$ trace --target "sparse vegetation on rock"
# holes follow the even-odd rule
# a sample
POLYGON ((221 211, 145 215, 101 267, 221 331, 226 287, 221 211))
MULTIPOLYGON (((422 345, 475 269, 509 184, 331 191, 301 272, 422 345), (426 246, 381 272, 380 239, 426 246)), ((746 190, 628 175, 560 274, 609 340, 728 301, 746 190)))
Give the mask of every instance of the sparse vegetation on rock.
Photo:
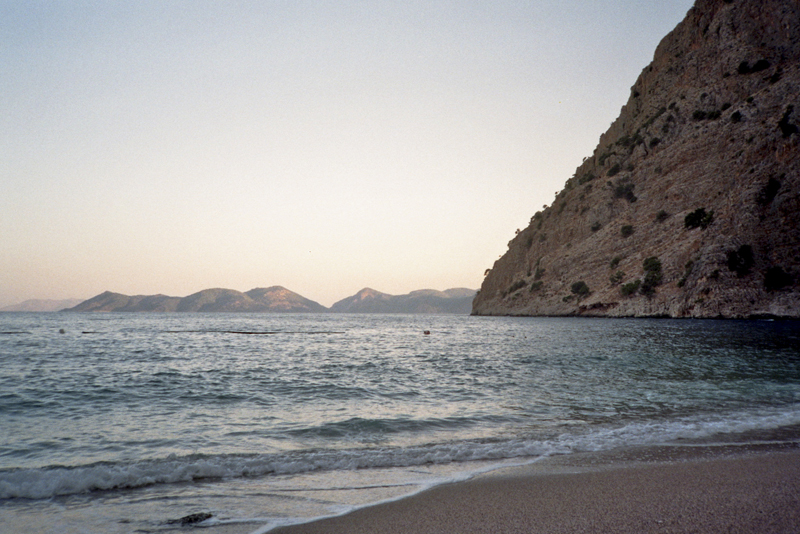
POLYGON ((729 251, 727 254, 727 265, 729 270, 734 272, 741 278, 749 274, 754 264, 754 256, 752 247, 746 244, 741 246, 736 250, 729 251))
POLYGON ((641 285, 641 280, 637 279, 637 280, 625 284, 620 288, 620 292, 622 296, 630 296, 636 293, 639 289, 641 285))
POLYGON ((767 271, 765 275, 765 282, 764 280, 765 288, 769 291, 777 291, 793 284, 794 281, 792 276, 784 271, 780 266, 772 266, 767 271))
POLYGON ((632 203, 636 202, 637 198, 634 193, 634 184, 623 180, 616 184, 613 191, 614 198, 623 198, 627 200, 632 203))
POLYGON ((699 208, 685 216, 684 223, 685 228, 690 229, 699 228, 706 229, 713 221, 714 215, 714 211, 706 212, 705 208, 699 208))
POLYGON ((575 282, 571 285, 571 292, 576 295, 579 299, 589 295, 591 291, 589 287, 583 280, 575 282))
POLYGON ((654 295, 656 286, 660 285, 662 280, 662 265, 658 257, 652 256, 644 260, 643 265, 643 269, 645 273, 644 279, 640 288, 641 293, 647 296, 654 295))
POLYGON ((791 135, 798 134, 800 130, 797 125, 790 122, 789 118, 793 111, 793 105, 789 105, 786 110, 784 114, 778 123, 778 126, 784 138, 789 138, 791 135))
POLYGON ((694 264, 691 260, 686 263, 683 277, 677 282, 677 287, 682 288, 686 283, 688 278, 692 271, 694 264))
POLYGON ((513 293, 518 290, 527 285, 525 281, 523 280, 519 280, 515 282, 508 288, 507 293, 509 294, 513 293))
POLYGON ((762 206, 767 206, 772 202, 777 195, 781 187, 781 182, 774 177, 770 177, 767 183, 759 193, 757 197, 757 203, 762 206))
POLYGON ((567 181, 552 205, 533 217, 525 238, 516 239, 487 276, 472 311, 477 314, 658 316, 699 317, 800 316, 800 197, 800 115, 797 97, 800 75, 800 4, 786 0, 736 1, 698 0, 685 19, 659 45, 652 60, 632 86, 631 96, 594 150, 567 181), (515 298, 504 298, 509 284, 523 278, 532 287, 530 272, 538 257, 547 268, 546 283, 539 289, 515 293, 515 298), (575 308, 572 284, 577 280, 594 289, 575 308), (620 238, 624 225, 635 230, 635 237, 620 238), (528 248, 527 235, 534 237, 528 248))

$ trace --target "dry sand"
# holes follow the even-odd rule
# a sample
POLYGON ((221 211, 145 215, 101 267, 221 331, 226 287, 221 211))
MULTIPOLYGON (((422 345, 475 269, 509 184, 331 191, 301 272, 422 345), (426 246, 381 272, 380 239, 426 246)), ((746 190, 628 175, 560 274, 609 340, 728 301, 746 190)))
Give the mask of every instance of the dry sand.
POLYGON ((273 530, 270 534, 374 534, 487 533, 520 534, 603 533, 626 534, 666 533, 725 534, 746 533, 751 534, 800 533, 800 450, 756 453, 734 458, 681 460, 664 463, 640 463, 594 468, 561 468, 559 473, 537 467, 480 477, 467 482, 441 486, 408 498, 355 511, 347 515, 273 530))

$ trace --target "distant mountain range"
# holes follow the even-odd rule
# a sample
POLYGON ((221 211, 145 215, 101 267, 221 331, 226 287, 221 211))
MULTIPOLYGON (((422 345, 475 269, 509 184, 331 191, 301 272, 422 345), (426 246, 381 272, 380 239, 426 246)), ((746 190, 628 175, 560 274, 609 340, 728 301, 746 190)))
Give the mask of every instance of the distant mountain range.
POLYGON ((30 299, 18 304, 8 306, 0 308, 0 312, 53 312, 76 306, 83 301, 80 299, 64 299, 60 300, 40 299, 30 299))
POLYGON ((131 296, 107 291, 66 310, 72 312, 326 312, 327 308, 280 286, 266 288, 256 288, 244 293, 235 290, 219 288, 206 289, 185 297, 172 297, 160 294, 148 296, 142 295, 131 296))
POLYGON ((341 300, 332 305, 330 312, 337 313, 426 313, 470 314, 476 290, 461 288, 449 289, 444 291, 428 290, 419 290, 403 295, 392 295, 379 292, 366 287, 353 296, 341 300))
POLYGON ((206 289, 185 297, 172 297, 165 295, 141 295, 131 296, 107 291, 64 310, 71 312, 264 312, 287 313, 389 313, 470 314, 476 291, 463 288, 449 289, 445 291, 421 290, 404 295, 390 295, 366 288, 354 295, 339 301, 329 308, 280 286, 266 288, 256 288, 246 292, 220 288, 206 289))

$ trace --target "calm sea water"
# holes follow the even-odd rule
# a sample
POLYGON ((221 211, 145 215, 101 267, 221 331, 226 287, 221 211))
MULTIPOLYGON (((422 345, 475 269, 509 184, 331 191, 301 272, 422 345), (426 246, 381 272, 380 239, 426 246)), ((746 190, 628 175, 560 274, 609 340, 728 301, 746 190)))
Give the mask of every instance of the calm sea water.
POLYGON ((513 318, 484 318, 460 316, 205 314, 2 314, 0 319, 0 532, 159 532, 175 527, 168 522, 199 511, 214 514, 206 524, 247 523, 256 531, 398 497, 499 466, 529 462, 545 456, 650 444, 800 440, 800 322, 513 318))

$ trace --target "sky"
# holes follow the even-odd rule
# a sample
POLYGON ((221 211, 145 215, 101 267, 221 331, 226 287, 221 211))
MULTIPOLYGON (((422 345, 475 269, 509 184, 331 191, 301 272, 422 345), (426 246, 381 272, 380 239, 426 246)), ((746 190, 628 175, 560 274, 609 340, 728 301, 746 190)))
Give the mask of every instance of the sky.
POLYGON ((239 290, 280 285, 327 306, 366 287, 396 295, 419 289, 479 288, 485 272, 507 249, 507 242, 560 190, 621 110, 641 69, 648 65, 659 41, 685 17, 692 0, 384 1, 242 1, 168 0, 118 1, 0 0, 0 307, 31 299, 89 298, 104 291, 184 296, 213 286, 239 290))

